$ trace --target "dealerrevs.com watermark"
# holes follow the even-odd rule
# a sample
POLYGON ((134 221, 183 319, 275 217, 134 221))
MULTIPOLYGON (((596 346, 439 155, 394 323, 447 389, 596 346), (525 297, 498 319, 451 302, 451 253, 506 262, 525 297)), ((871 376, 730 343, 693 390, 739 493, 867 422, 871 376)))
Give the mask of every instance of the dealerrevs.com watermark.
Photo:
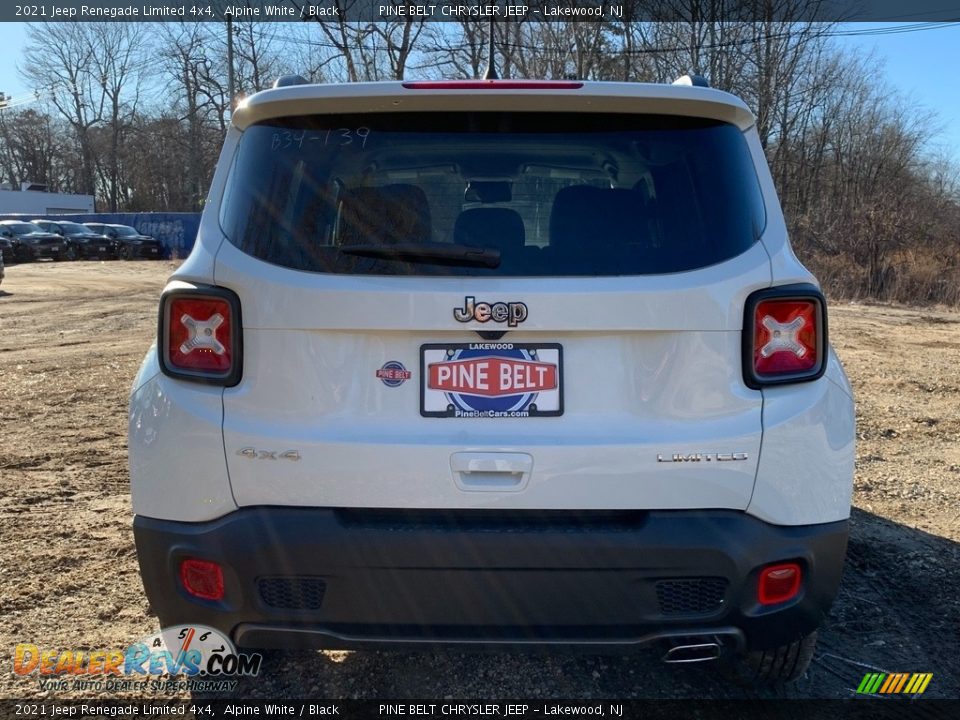
POLYGON ((33 643, 19 643, 14 650, 13 670, 15 674, 26 677, 36 677, 41 691, 58 692, 90 691, 107 693, 122 692, 163 693, 200 692, 231 692, 236 686, 238 676, 257 676, 261 669, 262 656, 256 653, 240 653, 228 638, 215 629, 197 625, 182 625, 164 629, 159 633, 142 639, 125 648, 79 649, 46 648, 33 643))

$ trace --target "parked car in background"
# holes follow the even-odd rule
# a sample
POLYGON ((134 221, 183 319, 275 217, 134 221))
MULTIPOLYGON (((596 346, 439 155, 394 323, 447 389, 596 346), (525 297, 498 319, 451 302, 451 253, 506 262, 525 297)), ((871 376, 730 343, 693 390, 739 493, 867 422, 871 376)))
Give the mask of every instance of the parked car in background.
POLYGON ((8 252, 9 244, 5 239, 0 239, 0 283, 1 285, 5 274, 4 269, 4 253, 8 252))
POLYGON ((30 261, 43 258, 58 260, 65 257, 64 252, 65 243, 63 238, 55 234, 46 232, 33 223, 14 220, 2 220, 0 224, 0 236, 7 240, 11 246, 11 255, 8 260, 12 259, 19 262, 30 261))
POLYGON ((117 255, 114 241, 106 235, 99 233, 84 225, 73 221, 35 219, 30 221, 46 232, 58 235, 65 240, 64 254, 67 259, 72 260, 80 258, 103 258, 116 259, 117 255))
POLYGON ((126 225, 97 223, 84 223, 88 228, 109 238, 114 242, 117 255, 122 259, 127 260, 138 258, 151 259, 159 259, 162 255, 161 243, 153 237, 141 234, 134 228, 126 225))

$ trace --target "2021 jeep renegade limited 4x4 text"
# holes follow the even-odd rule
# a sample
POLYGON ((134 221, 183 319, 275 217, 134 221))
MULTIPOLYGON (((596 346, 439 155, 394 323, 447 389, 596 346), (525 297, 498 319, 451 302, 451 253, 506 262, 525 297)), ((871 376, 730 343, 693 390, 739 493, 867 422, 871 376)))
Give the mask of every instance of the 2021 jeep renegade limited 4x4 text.
POLYGON ((713 659, 765 681, 789 680, 803 671, 840 580, 847 540, 854 456, 854 414, 850 386, 828 343, 826 306, 814 278, 795 258, 750 112, 738 98, 707 87, 576 82, 475 81, 283 86, 248 97, 234 113, 193 251, 162 292, 157 343, 144 360, 131 396, 130 457, 136 541, 146 593, 164 626, 194 622, 218 629, 243 647, 353 648, 421 643, 548 643, 603 647, 660 644, 666 661, 713 659))

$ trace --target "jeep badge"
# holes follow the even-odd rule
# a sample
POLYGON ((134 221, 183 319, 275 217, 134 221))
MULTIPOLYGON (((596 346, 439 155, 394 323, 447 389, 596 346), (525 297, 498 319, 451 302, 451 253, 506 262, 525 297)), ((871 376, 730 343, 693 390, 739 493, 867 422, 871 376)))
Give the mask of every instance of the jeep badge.
POLYGON ((496 302, 491 304, 486 302, 476 303, 475 298, 471 296, 465 296, 464 307, 453 309, 454 318, 459 322, 465 323, 475 320, 481 323, 485 323, 491 320, 498 323, 506 322, 509 327, 515 327, 526 320, 528 313, 528 307, 523 302, 496 302))

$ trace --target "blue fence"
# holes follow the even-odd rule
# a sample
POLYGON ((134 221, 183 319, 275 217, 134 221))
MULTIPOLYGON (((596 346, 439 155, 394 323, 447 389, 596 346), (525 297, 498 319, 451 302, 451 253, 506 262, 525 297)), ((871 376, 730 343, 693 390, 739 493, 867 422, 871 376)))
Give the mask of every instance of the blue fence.
POLYGON ((194 244, 199 229, 201 213, 97 213, 93 214, 56 216, 78 222, 94 222, 112 224, 121 224, 131 226, 144 235, 149 235, 159 240, 164 245, 164 256, 184 258, 189 254, 194 244))
MULTIPOLYGON (((135 228, 140 233, 151 236, 161 241, 164 248, 164 256, 184 258, 189 254, 194 244, 198 232, 201 213, 161 213, 109 213, 69 214, 49 216, 50 220, 70 220, 81 223, 90 222, 127 225, 135 228)), ((38 217, 33 216, 8 214, 4 218, 28 220, 38 217)))

